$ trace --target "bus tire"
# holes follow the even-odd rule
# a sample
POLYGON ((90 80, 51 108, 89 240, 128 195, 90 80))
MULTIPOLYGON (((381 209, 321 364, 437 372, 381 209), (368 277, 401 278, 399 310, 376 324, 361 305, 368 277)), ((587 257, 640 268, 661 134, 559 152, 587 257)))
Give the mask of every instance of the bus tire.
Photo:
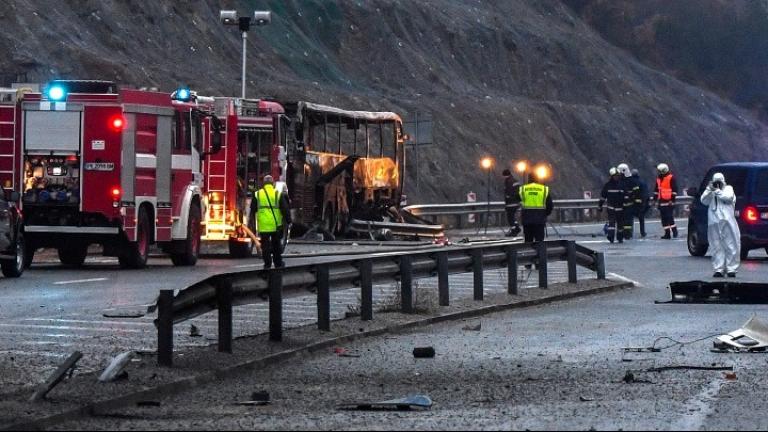
POLYGON ((15 247, 15 259, 11 260, 7 260, 0 262, 0 267, 4 276, 7 278, 17 278, 21 276, 25 268, 26 251, 26 245, 23 238, 23 235, 19 232, 17 236, 15 247))
POLYGON ((71 268, 77 268, 82 267, 87 256, 88 246, 87 244, 74 242, 71 242, 57 249, 59 260, 65 266, 71 268))
POLYGON ((198 259, 201 241, 201 211, 198 204, 193 204, 190 208, 187 229, 187 238, 182 242, 181 251, 177 252, 171 254, 171 260, 175 266, 194 266, 198 259))
POLYGON ((123 254, 118 257, 120 266, 124 268, 138 269, 145 268, 148 260, 152 226, 146 210, 143 206, 139 211, 137 222, 137 234, 135 242, 129 242, 123 254))

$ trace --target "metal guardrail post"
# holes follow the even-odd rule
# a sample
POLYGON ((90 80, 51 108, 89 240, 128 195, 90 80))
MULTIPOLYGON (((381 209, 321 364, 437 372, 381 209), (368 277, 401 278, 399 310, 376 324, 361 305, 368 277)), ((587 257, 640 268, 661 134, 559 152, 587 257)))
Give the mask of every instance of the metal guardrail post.
POLYGON ((508 276, 508 294, 513 295, 518 295, 518 279, 517 277, 518 267, 517 250, 511 246, 507 246, 506 249, 507 262, 508 276))
POLYGON ((413 281, 412 272, 412 256, 402 256, 399 261, 400 273, 401 295, 401 308, 403 313, 414 313, 414 300, 412 279, 413 281))
POLYGON ((173 348, 173 310, 174 290, 161 290, 159 296, 157 304, 158 312, 157 324, 158 340, 157 356, 159 365, 168 367, 172 366, 173 348))
POLYGON ((473 249, 471 253, 472 257, 473 276, 474 298, 475 301, 482 301, 484 297, 483 276, 483 253, 481 249, 473 249))
POLYGON ((449 284, 448 261, 448 255, 444 252, 439 252, 437 255, 438 288, 439 302, 439 306, 449 306, 450 304, 449 284))
POLYGON ((596 266, 597 278, 602 280, 607 278, 606 277, 605 256, 603 252, 596 252, 596 266))
POLYGON ((539 274, 538 278, 539 280, 539 287, 544 289, 548 288, 547 271, 547 247, 545 242, 538 242, 536 245, 538 252, 538 258, 537 263, 539 274))
POLYGON ((282 273, 280 269, 269 270, 269 340, 272 341, 278 342, 282 341, 282 273))
POLYGON ((360 275, 361 297, 361 319, 366 321, 373 320, 373 274, 372 269, 373 265, 372 260, 366 259, 361 261, 359 267, 360 275))
POLYGON ((329 265, 319 265, 315 268, 316 274, 317 304, 318 310, 318 329, 322 331, 330 331, 330 294, 329 271, 329 265))
POLYGON ((233 327, 232 301, 233 297, 232 286, 229 282, 216 287, 216 292, 218 315, 218 352, 232 353, 233 327))
POLYGON ((569 283, 577 283, 577 274, 576 251, 576 246, 574 241, 567 241, 567 257, 568 273, 568 277, 569 283))

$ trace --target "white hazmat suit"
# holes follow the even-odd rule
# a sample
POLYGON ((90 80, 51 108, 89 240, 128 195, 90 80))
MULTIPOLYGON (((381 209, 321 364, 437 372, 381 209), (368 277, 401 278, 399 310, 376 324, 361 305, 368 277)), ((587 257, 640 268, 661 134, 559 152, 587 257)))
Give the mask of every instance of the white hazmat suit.
POLYGON ((715 173, 711 182, 703 193, 700 199, 703 204, 708 206, 708 240, 714 272, 734 274, 740 265, 740 232, 734 212, 736 199, 733 188, 726 184, 723 173, 715 173))

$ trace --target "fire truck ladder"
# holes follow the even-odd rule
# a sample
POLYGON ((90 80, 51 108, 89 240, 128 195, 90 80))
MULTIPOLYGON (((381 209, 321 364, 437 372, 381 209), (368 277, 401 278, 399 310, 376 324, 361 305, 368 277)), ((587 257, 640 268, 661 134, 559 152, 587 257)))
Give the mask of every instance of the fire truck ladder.
MULTIPOLYGON (((16 101, 17 89, 0 89, 0 168, 0 179, 4 180, 11 180, 11 187, 17 191, 16 178, 13 171, 16 161, 16 154, 15 150, 16 132, 15 122, 16 116, 16 101), (14 102, 11 104, 2 104, 6 102, 14 102)), ((0 184, 1 187, 6 185, 0 184)))
MULTIPOLYGON (((210 156, 207 161, 207 167, 206 190, 210 196, 217 193, 221 198, 221 202, 214 204, 209 203, 206 219, 206 226, 204 236, 204 240, 228 240, 230 232, 235 228, 228 223, 228 201, 226 193, 226 186, 228 167, 226 157, 222 160, 216 160, 210 156), (216 179, 218 183, 224 185, 223 189, 213 189, 210 185, 214 183, 212 179, 216 179), (218 217, 212 218, 211 215, 212 211, 218 217)), ((224 144, 218 154, 226 155, 226 147, 224 144)))

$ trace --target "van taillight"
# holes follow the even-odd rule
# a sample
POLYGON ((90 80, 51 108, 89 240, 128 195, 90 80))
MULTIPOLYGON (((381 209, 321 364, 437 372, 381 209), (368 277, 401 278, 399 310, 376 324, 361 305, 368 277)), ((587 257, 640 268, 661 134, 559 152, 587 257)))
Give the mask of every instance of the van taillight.
POLYGON ((756 223, 760 219, 760 215, 758 210, 755 206, 751 206, 751 205, 744 208, 743 213, 744 220, 748 223, 756 223))

